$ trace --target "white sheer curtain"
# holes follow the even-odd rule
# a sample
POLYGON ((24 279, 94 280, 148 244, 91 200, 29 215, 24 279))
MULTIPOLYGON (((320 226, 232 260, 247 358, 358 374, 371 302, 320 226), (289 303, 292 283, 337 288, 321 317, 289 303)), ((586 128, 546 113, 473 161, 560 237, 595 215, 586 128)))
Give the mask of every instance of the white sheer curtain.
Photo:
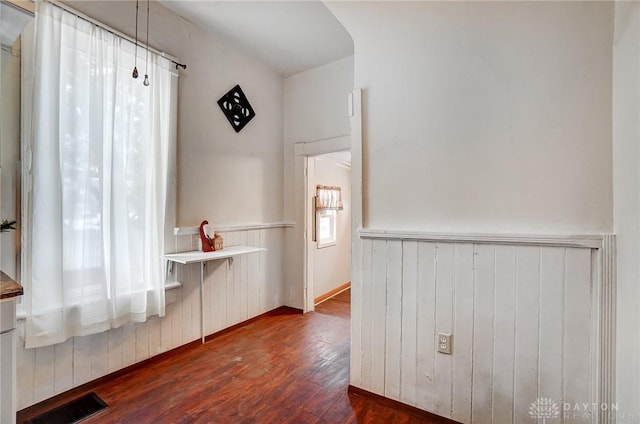
POLYGON ((147 88, 142 83, 146 68, 144 50, 139 48, 137 64, 141 77, 133 80, 134 45, 47 2, 37 2, 32 102, 30 135, 24 147, 25 200, 23 204, 23 280, 25 284, 26 347, 36 347, 59 343, 70 337, 91 334, 117 327, 129 321, 142 322, 152 315, 164 316, 164 278, 162 261, 168 182, 169 149, 175 142, 177 75, 172 73, 169 61, 149 52, 148 74, 151 84, 147 88))

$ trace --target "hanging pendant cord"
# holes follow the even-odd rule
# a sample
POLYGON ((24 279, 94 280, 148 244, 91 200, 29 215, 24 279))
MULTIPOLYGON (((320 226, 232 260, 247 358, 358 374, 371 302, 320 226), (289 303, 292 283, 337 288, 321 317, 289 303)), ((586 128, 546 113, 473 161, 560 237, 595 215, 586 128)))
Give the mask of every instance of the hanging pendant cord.
POLYGON ((149 85, 148 74, 148 65, 149 43, 149 24, 150 20, 149 17, 150 7, 149 9, 150 0, 147 0, 147 17, 146 38, 146 53, 145 62, 146 60, 145 69, 145 85, 149 85))
POLYGON ((140 1, 136 0, 136 12, 135 33, 135 44, 134 63, 134 67, 132 75, 135 80, 138 76, 137 65, 137 58, 138 36, 138 18, 139 6, 139 2, 140 1))
POLYGON ((137 59, 138 36, 138 18, 139 4, 138 0, 136 0, 136 10, 135 29, 135 54, 136 52, 135 58, 137 59))
POLYGON ((150 23, 149 17, 149 13, 150 9, 149 6, 150 2, 151 1, 147 0, 147 19, 146 38, 146 42, 147 46, 146 57, 147 64, 145 70, 145 74, 148 66, 148 62, 149 42, 149 21, 150 23))

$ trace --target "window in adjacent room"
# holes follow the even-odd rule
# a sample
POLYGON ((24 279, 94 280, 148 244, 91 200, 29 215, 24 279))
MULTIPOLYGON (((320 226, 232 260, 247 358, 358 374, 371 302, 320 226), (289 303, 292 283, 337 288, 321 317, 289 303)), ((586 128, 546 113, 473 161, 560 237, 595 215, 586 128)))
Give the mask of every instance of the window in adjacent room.
POLYGON ((316 233, 317 247, 320 248, 336 245, 337 210, 338 211, 343 209, 341 191, 341 187, 317 185, 316 190, 316 198, 315 202, 316 216, 316 233))
POLYGON ((336 210, 323 210, 318 212, 317 218, 317 238, 318 248, 328 247, 336 244, 336 210))

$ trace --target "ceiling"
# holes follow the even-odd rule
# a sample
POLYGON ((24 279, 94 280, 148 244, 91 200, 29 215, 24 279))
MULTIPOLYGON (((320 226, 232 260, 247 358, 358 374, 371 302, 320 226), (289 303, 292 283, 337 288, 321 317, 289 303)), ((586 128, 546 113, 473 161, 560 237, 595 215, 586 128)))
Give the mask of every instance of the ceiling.
POLYGON ((353 54, 353 43, 350 35, 321 1, 218 1, 160 0, 164 5, 178 14, 207 30, 264 63, 281 75, 285 77, 325 64, 353 54))

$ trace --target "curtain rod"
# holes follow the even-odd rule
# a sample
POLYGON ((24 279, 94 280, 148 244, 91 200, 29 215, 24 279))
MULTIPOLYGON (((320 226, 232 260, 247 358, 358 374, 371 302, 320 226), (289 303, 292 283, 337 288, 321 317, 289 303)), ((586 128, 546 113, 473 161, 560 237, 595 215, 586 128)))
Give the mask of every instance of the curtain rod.
POLYGON ((176 65, 177 70, 179 66, 186 70, 187 65, 180 63, 178 58, 161 51, 152 47, 138 44, 133 38, 109 26, 77 11, 74 9, 66 5, 54 0, 46 0, 51 4, 64 10, 78 17, 96 25, 109 32, 115 35, 125 39, 142 48, 146 48, 151 51, 163 57, 168 59, 176 65))
MULTIPOLYGON (((54 0, 44 0, 49 3, 74 15, 79 18, 89 22, 115 35, 125 39, 130 42, 142 48, 149 48, 147 49, 169 60, 176 65, 176 70, 179 67, 186 69, 187 65, 179 62, 178 58, 161 51, 150 46, 145 46, 138 43, 131 37, 88 16, 66 5, 54 0)), ((34 12, 21 8, 23 10, 33 16, 34 12)), ((16 6, 18 6, 10 2, 9 4, 16 6)))

